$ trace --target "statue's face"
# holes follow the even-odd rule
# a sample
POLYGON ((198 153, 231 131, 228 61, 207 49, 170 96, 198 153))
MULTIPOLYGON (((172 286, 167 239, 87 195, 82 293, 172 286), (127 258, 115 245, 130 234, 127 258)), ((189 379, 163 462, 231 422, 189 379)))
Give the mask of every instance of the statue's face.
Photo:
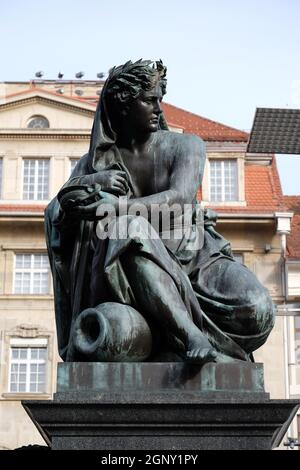
POLYGON ((158 80, 152 90, 145 92, 143 91, 141 95, 130 104, 126 113, 126 123, 129 129, 140 132, 142 134, 151 132, 155 132, 158 130, 159 122, 159 117, 162 111, 161 108, 162 94, 159 81, 158 80))

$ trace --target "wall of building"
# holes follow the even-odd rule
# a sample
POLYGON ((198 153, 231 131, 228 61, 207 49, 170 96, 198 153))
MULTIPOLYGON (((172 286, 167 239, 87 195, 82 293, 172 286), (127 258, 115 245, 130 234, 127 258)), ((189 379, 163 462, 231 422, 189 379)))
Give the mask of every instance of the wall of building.
POLYGON ((62 111, 55 102, 43 104, 37 102, 25 107, 16 105, 5 110, 2 110, 0 114, 0 128, 5 129, 15 129, 26 128, 30 120, 33 116, 45 116, 49 122, 50 129, 85 129, 90 131, 92 123, 92 119, 87 113, 75 111, 69 111, 67 108, 62 111))
POLYGON ((24 140, 25 139, 0 140, 0 156, 3 160, 3 172, 2 199, 6 201, 22 201, 23 181, 23 158, 50 158, 50 173, 49 188, 50 198, 54 197, 65 181, 69 178, 70 172, 70 158, 79 158, 87 152, 89 147, 89 139, 87 135, 87 139, 63 138, 59 140, 36 139, 24 140))

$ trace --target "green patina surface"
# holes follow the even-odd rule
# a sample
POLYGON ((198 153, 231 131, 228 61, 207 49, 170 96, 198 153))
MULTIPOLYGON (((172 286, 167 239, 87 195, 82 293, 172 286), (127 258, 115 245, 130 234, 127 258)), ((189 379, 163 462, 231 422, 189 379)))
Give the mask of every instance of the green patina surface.
POLYGON ((220 364, 208 363, 201 367, 184 363, 59 363, 58 369, 57 392, 88 391, 118 392, 127 391, 152 391, 175 390, 208 391, 259 392, 264 392, 263 364, 241 363, 232 364, 220 364))

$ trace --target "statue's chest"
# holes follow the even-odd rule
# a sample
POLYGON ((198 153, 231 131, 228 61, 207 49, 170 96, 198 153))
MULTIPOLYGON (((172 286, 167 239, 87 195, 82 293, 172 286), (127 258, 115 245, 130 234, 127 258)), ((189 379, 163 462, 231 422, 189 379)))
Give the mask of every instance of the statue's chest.
POLYGON ((155 153, 139 155, 139 157, 126 151, 126 154, 122 155, 124 163, 130 173, 135 195, 137 197, 147 196, 164 190, 168 188, 168 170, 164 164, 163 161, 156 157, 155 153))

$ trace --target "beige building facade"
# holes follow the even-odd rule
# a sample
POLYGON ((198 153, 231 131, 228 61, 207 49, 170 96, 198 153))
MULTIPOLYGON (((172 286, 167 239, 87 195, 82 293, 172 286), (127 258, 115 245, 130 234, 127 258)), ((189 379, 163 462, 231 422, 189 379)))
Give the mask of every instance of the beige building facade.
MULTIPOLYGON (((56 387, 56 367, 58 360, 51 278, 46 251, 43 216, 44 208, 68 178, 75 162, 88 151, 90 135, 98 94, 103 82, 89 82, 64 83, 64 95, 57 91, 62 82, 49 81, 34 83, 4 83, 0 87, 0 311, 0 449, 13 449, 24 445, 45 443, 20 404, 21 399, 51 399, 56 387), (85 89, 80 99, 75 93, 76 89, 85 89)), ((269 290, 276 304, 283 305, 286 299, 285 275, 286 271, 286 237, 290 232, 290 224, 293 214, 283 203, 274 157, 246 155, 247 136, 223 125, 212 129, 209 121, 201 118, 207 127, 204 133, 207 149, 207 159, 202 190, 199 194, 203 206, 210 206, 219 213, 218 229, 231 243, 235 256, 252 270, 269 290), (224 132, 218 141, 217 130, 224 132)), ((293 334, 290 320, 283 314, 279 314, 267 344, 255 353, 255 361, 264 363, 266 388, 273 398, 285 398, 291 396, 292 387, 288 372, 289 350, 288 335, 293 334)), ((171 130, 178 132, 189 132, 178 118, 186 112, 166 104, 165 112, 171 130)))

